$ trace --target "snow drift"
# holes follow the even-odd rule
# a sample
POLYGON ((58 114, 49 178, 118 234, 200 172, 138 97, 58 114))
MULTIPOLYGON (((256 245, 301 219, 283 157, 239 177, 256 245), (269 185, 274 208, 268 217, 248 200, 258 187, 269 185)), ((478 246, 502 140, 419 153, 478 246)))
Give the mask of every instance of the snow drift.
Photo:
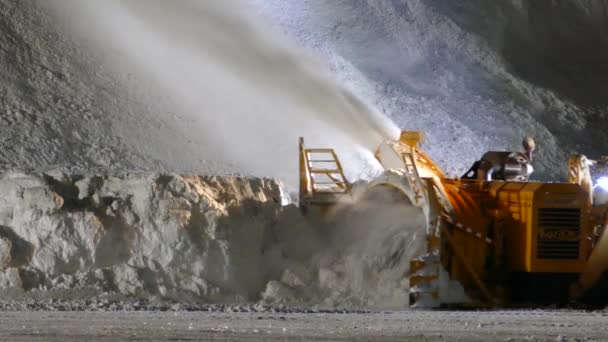
MULTIPOLYGON (((79 1, 59 0, 24 2, 1 0, 0 19, 5 24, 0 30, 0 104, 4 119, 0 123, 0 163, 30 170, 40 170, 52 165, 70 172, 139 171, 159 171, 204 174, 241 174, 279 178, 295 187, 297 174, 297 138, 304 135, 311 144, 334 145, 345 150, 345 160, 361 165, 358 148, 373 148, 385 137, 398 135, 398 127, 333 81, 325 66, 267 26, 238 0, 220 1, 79 1), (23 141, 16 147, 13 141, 23 141)), ((352 167, 354 174, 360 173, 360 167, 352 167)))
POLYGON ((0 186, 3 196, 0 206, 0 238, 2 249, 2 288, 38 289, 77 288, 92 286, 133 296, 156 295, 171 299, 215 302, 224 300, 245 301, 254 297, 264 285, 267 275, 262 258, 269 231, 281 205, 281 195, 278 183, 264 179, 221 178, 213 177, 182 177, 174 175, 136 175, 117 177, 89 176, 66 176, 60 173, 49 173, 42 176, 12 173, 2 176, 0 186))
MULTIPOLYGON (((312 225, 315 235, 303 234, 312 228, 301 230, 299 236, 286 236, 280 240, 287 241, 282 253, 284 266, 280 278, 270 281, 261 297, 263 302, 273 304, 343 306, 363 308, 406 309, 409 301, 409 286, 408 275, 410 260, 423 252, 426 229, 426 220, 422 209, 410 205, 407 197, 394 188, 373 186, 368 182, 356 183, 351 200, 334 207, 321 223, 316 222, 312 225)), ((306 217, 314 220, 316 213, 310 210, 306 217)))
POLYGON ((379 208, 377 199, 364 199, 338 209, 330 222, 312 214, 306 220, 293 205, 285 206, 280 183, 269 179, 141 174, 114 176, 68 176, 56 170, 40 175, 11 172, 0 177, 0 192, 4 193, 0 205, 0 290, 23 294, 64 291, 66 296, 91 296, 106 293, 120 294, 132 299, 177 301, 183 303, 251 303, 261 300, 266 303, 358 307, 405 307, 407 303, 407 271, 411 255, 419 252, 420 245, 415 239, 424 233, 422 216, 392 199, 379 208))
POLYGON ((566 158, 573 153, 586 154, 593 158, 607 153, 608 83, 608 1, 558 1, 510 0, 504 1, 392 0, 332 1, 250 0, 260 8, 260 12, 302 45, 316 52, 331 66, 337 78, 357 95, 366 99, 389 116, 402 128, 423 130, 429 138, 423 148, 452 175, 460 175, 487 150, 520 150, 523 136, 532 136, 537 140, 538 148, 535 158, 536 179, 566 179, 566 158))

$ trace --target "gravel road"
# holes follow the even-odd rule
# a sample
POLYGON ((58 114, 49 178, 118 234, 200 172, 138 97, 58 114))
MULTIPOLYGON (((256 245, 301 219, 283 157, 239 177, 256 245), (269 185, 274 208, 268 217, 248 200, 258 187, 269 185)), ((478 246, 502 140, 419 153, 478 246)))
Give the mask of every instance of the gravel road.
POLYGON ((27 312, 0 312, 0 340, 29 341, 57 341, 86 340, 90 341, 135 340, 175 341, 194 340, 249 341, 279 341, 289 340, 308 341, 331 340, 420 341, 608 341, 608 331, 604 329, 608 316, 607 312, 555 311, 413 311, 370 313, 292 313, 277 312, 251 313, 204 312, 125 312, 53 312, 47 311, 27 312))

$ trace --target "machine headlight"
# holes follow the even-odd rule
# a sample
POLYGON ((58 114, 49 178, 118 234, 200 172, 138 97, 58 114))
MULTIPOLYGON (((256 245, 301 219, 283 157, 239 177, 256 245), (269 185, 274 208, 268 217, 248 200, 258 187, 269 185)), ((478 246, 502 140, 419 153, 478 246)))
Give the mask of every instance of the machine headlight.
POLYGON ((601 188, 603 190, 607 192, 608 192, 608 177, 602 177, 598 178, 596 186, 601 188))

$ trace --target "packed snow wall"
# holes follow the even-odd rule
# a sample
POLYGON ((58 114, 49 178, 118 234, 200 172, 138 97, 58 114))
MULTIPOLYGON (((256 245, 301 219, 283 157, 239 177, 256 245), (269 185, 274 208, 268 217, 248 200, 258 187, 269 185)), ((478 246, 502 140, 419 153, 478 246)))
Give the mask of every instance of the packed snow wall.
POLYGON ((565 1, 401 0, 320 1, 277 0, 250 0, 260 8, 260 12, 290 36, 325 59, 341 82, 391 117, 402 128, 423 130, 428 138, 424 149, 452 175, 460 175, 487 150, 521 150, 521 139, 528 134, 536 139, 538 148, 534 162, 536 179, 565 179, 567 157, 573 153, 582 153, 594 158, 607 153, 608 80, 608 1, 565 1))
POLYGON ((418 211, 391 200, 378 209, 376 201, 362 201, 339 208, 333 220, 326 220, 312 212, 306 219, 297 207, 287 204, 280 184, 271 179, 150 174, 128 174, 117 176, 98 176, 66 175, 59 171, 50 171, 44 174, 29 174, 13 171, 0 176, 0 292, 0 298, 91 298, 105 294, 121 295, 128 300, 153 300, 184 303, 255 303, 360 307, 407 307, 407 274, 410 257, 420 252, 420 244, 416 240, 424 234, 424 221, 418 211))
POLYGON ((281 206, 281 190, 276 182, 266 179, 223 178, 149 174, 117 176, 67 176, 59 172, 36 175, 11 172, 0 179, 0 188, 3 195, 0 210, 3 273, 0 288, 16 287, 24 290, 95 287, 134 296, 141 294, 156 295, 168 298, 215 302, 223 299, 248 301, 261 290, 267 276, 262 259, 269 232, 281 206))

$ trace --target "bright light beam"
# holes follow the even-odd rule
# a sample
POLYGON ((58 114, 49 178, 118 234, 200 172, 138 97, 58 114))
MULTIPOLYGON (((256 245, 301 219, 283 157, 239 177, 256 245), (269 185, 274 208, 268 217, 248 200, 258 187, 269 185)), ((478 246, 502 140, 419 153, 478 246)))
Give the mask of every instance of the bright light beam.
POLYGON ((600 177, 597 181, 597 182, 596 186, 598 186, 603 189, 603 190, 608 192, 608 177, 600 177))

